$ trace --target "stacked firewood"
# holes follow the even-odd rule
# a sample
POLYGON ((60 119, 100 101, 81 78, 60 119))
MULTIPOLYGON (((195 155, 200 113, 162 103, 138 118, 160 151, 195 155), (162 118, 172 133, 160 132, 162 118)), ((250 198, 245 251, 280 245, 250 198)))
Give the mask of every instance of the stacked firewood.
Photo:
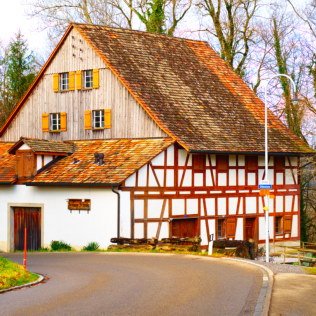
POLYGON ((189 237, 183 238, 174 237, 170 238, 163 238, 159 242, 157 238, 145 239, 147 238, 126 238, 122 237, 118 238, 112 238, 111 241, 112 243, 116 243, 118 248, 140 248, 144 248, 148 249, 148 248, 167 251, 177 251, 175 250, 184 251, 199 251, 200 249, 201 238, 197 236, 198 237, 188 238, 189 237))

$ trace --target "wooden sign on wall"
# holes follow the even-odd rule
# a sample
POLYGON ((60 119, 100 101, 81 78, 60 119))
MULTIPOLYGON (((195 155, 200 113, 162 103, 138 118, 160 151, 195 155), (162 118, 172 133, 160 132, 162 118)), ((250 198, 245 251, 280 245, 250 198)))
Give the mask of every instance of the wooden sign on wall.
POLYGON ((68 209, 71 211, 87 211, 89 212, 91 208, 91 200, 89 199, 69 199, 68 202, 68 209))

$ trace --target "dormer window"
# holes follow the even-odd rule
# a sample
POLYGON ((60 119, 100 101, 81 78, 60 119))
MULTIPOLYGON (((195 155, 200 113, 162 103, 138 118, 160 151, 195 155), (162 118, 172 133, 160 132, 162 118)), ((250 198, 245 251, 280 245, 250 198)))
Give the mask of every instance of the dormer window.
POLYGON ((96 129, 100 128, 104 128, 104 110, 94 110, 93 112, 92 110, 93 124, 93 128, 96 129))
POLYGON ((86 70, 84 71, 83 72, 83 86, 85 89, 89 89, 93 88, 93 70, 86 70))
POLYGON ((69 90, 69 73, 67 72, 63 73, 60 73, 59 78, 60 82, 59 80, 59 85, 60 91, 65 91, 69 90))
POLYGON ((61 130, 61 120, 60 113, 50 113, 50 131, 57 131, 61 130))

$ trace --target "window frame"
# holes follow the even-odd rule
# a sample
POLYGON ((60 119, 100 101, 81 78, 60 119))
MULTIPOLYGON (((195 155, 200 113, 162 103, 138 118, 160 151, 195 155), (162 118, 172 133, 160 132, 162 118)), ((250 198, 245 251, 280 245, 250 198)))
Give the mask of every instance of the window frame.
POLYGON ((206 167, 206 156, 201 154, 193 154, 192 157, 192 168, 194 173, 203 173, 205 171, 206 167))
POLYGON ((64 91, 68 91, 69 89, 69 72, 64 72, 59 74, 59 89, 61 92, 64 91))
POLYGON ((218 218, 216 222, 216 227, 217 239, 226 239, 226 219, 224 218, 218 218), (220 226, 220 230, 219 228, 220 226))
POLYGON ((104 109, 99 109, 97 110, 92 110, 92 129, 96 130, 100 129, 104 129, 105 127, 105 113, 104 109), (100 117, 100 126, 95 126, 97 125, 96 118, 97 118, 100 117), (97 114, 102 114, 100 115, 95 115, 97 114))
POLYGON ((275 216, 274 229, 275 235, 282 235, 284 233, 283 224, 283 216, 275 216))
POLYGON ((57 112, 53 113, 49 113, 49 128, 50 132, 59 132, 61 129, 61 114, 60 112, 57 112), (53 117, 56 115, 56 118, 53 117), (56 128, 53 127, 56 126, 56 128), (55 121, 57 122, 54 122, 55 121))
POLYGON ((83 89, 93 89, 93 69, 87 69, 89 70, 84 70, 82 74, 83 78, 83 89), (87 74, 92 73, 89 75, 87 74), (89 78, 89 80, 86 79, 89 78))

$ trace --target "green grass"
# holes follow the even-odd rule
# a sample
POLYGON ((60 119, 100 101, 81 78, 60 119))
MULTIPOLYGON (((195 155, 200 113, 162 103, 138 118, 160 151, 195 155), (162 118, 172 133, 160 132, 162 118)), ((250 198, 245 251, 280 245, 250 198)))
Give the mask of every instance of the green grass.
POLYGON ((39 276, 35 274, 28 271, 24 270, 23 266, 22 266, 7 259, 2 257, 0 257, 0 290, 7 289, 16 286, 22 285, 31 282, 35 281, 38 277, 39 276))
POLYGON ((316 267, 304 267, 304 270, 309 274, 316 275, 316 267))

